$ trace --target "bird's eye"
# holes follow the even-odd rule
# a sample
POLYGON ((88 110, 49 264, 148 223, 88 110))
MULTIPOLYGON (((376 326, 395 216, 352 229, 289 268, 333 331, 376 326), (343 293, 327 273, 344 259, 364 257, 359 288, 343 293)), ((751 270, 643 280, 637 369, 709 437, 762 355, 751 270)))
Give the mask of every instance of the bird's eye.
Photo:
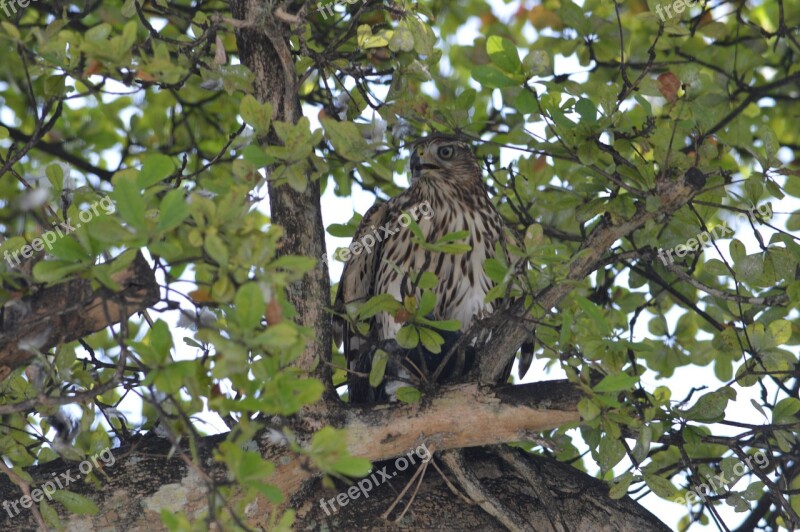
POLYGON ((448 146, 443 146, 438 149, 438 154, 440 158, 447 160, 452 158, 455 151, 452 145, 446 145, 448 146))

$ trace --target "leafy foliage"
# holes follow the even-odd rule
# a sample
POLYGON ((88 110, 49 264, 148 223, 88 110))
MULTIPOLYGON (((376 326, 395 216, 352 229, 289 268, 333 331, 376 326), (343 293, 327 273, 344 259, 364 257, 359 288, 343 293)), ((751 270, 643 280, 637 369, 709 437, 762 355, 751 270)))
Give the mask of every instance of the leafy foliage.
MULTIPOLYGON (((527 449, 551 454, 602 475, 615 498, 649 491, 661 499, 690 501, 681 525, 728 521, 723 505, 753 515, 766 529, 800 526, 798 351, 800 172, 798 0, 697 4, 662 20, 657 0, 625 2, 550 0, 517 3, 512 16, 483 2, 340 3, 328 17, 288 4, 298 23, 276 22, 291 39, 305 116, 294 125, 274 120, 274 108, 253 98, 253 74, 239 62, 228 2, 147 2, 119 0, 57 10, 45 2, 34 2, 0 22, 4 70, 0 88, 0 254, 9 257, 62 221, 76 227, 21 267, 2 262, 0 303, 18 300, 43 285, 81 276, 114 291, 113 275, 144 251, 158 274, 163 296, 157 319, 136 320, 36 355, 28 370, 18 369, 0 383, 0 405, 10 407, 27 399, 89 391, 121 374, 116 386, 79 405, 81 430, 73 448, 86 455, 156 427, 171 438, 197 441, 206 431, 197 418, 205 409, 238 426, 217 453, 248 497, 282 498, 268 483, 274 465, 243 446, 259 427, 255 414, 288 417, 321 399, 324 385, 293 365, 315 332, 296 324, 285 290, 319 265, 316 258, 280 255, 282 232, 260 209, 266 166, 271 181, 303 191, 314 180, 348 198, 356 186, 385 197, 396 194, 407 163, 402 141, 414 131, 457 131, 474 138, 500 211, 523 237, 531 318, 536 325, 537 357, 585 388, 579 432, 563 426, 527 449), (623 223, 639 212, 660 213, 663 207, 652 191, 686 176, 702 176, 701 192, 671 216, 659 216, 610 245, 603 267, 588 279, 568 279, 567 260, 584 252, 591 230, 605 223, 623 223), (747 469, 740 484, 719 484, 703 499, 687 495, 758 452, 768 457, 768 467, 747 469), (567 281, 573 289, 554 310, 536 307, 534 296, 547 286, 567 281), (703 393, 674 398, 669 386, 690 373, 702 374, 703 393), (700 246, 700 235, 730 223, 735 233, 700 246), (125 397, 138 398, 128 421, 116 411, 125 397), (99 210, 87 221, 82 213, 109 197, 114 211, 99 210), (457 35, 477 25, 475 41, 457 35), (280 143, 259 142, 273 132, 280 143), (189 333, 174 326, 179 314, 189 333)), ((22 479, 25 467, 55 458, 48 417, 56 413, 55 401, 12 410, 0 425, 0 453, 22 479)), ((361 320, 379 311, 404 312, 407 321, 398 342, 435 351, 451 324, 426 320, 430 295, 416 300, 376 298, 357 309, 361 320)), ((365 461, 347 456, 342 434, 326 427, 304 446, 283 435, 327 475, 359 476, 367 472, 365 461)), ((223 527, 237 521, 245 508, 225 504, 233 488, 215 486, 224 508, 213 516, 223 527)), ((55 501, 75 513, 97 510, 77 494, 61 490, 55 501)), ((453 234, 425 246, 459 254, 463 235, 453 234)), ((497 284, 509 281, 509 266, 500 259, 485 264, 497 284)), ((193 527, 187 516, 162 516, 172 529, 193 527)), ((52 526, 59 520, 50 503, 40 511, 52 526)), ((419 391, 401 387, 402 401, 418 401, 419 391)), ((352 235, 353 224, 330 227, 331 234, 352 235)), ((293 514, 276 517, 275 528, 290 527, 293 514)))

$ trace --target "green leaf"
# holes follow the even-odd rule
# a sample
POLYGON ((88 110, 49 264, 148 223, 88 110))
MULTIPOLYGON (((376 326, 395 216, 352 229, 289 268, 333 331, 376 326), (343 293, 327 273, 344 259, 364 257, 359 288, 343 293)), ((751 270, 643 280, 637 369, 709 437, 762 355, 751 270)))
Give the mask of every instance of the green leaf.
POLYGON ((172 174, 175 170, 175 164, 171 158, 162 154, 154 154, 148 156, 144 159, 144 163, 137 179, 137 184, 140 189, 145 189, 160 182, 172 174))
POLYGON ((422 295, 419 302, 419 306, 416 313, 420 316, 425 316, 432 312, 436 304, 437 299, 435 293, 431 291, 425 291, 422 295))
POLYGON ((568 346, 571 340, 572 332, 572 325, 574 317, 572 313, 568 310, 564 310, 562 317, 561 329, 559 335, 559 344, 563 350, 568 346))
POLYGON ((386 34, 382 33, 373 36, 372 28, 368 24, 363 24, 357 27, 357 41, 359 48, 364 49, 387 47, 389 43, 386 34))
POLYGON ((151 328, 148 334, 148 343, 161 357, 160 364, 167 359, 173 346, 172 338, 169 327, 163 320, 158 319, 151 328))
POLYGON ((55 529, 60 530, 65 528, 56 511, 46 500, 42 499, 39 504, 39 510, 45 522, 50 526, 55 529))
POLYGON ((438 284, 438 280, 436 275, 432 272, 421 272, 418 276, 416 280, 416 286, 421 289, 432 289, 438 284))
POLYGON ((160 511, 159 516, 162 523, 171 531, 184 531, 192 529, 191 523, 185 515, 181 513, 176 513, 172 510, 168 508, 162 508, 160 511))
POLYGON ((66 88, 65 84, 66 78, 63 76, 49 76, 45 78, 43 93, 46 98, 55 98, 62 97, 66 92, 66 88))
POLYGON ((652 439, 652 427, 647 425, 641 428, 634 448, 632 452, 633 457, 641 464, 647 457, 649 452, 652 439))
POLYGON ((789 341, 792 333, 791 321, 781 319, 772 322, 767 326, 766 337, 770 347, 782 345, 789 341))
POLYGON ((550 54, 546 51, 542 50, 531 50, 524 59, 522 64, 524 73, 527 77, 539 75, 544 75, 552 73, 552 70, 550 54))
POLYGON ((331 236, 343 238, 351 238, 354 236, 357 229, 355 226, 348 224, 330 224, 326 230, 331 236))
POLYGON ((603 473, 611 470, 625 455, 625 448, 618 439, 606 435, 606 437, 601 438, 596 455, 597 459, 603 473))
POLYGON ((658 496, 665 499, 673 499, 678 493, 678 491, 672 483, 667 479, 663 477, 643 471, 643 477, 648 487, 658 496))
POLYGON ((372 297, 361 306, 358 313, 359 318, 363 320, 370 318, 381 312, 386 312, 392 314, 401 308, 401 304, 390 294, 379 294, 372 297))
POLYGON ((750 510, 750 505, 740 494, 733 493, 726 498, 726 504, 733 507, 737 513, 744 512, 750 510))
POLYGON ((732 239, 729 245, 729 252, 735 263, 742 260, 746 255, 746 249, 743 243, 737 239, 732 239))
POLYGON ((156 231, 161 232, 165 232, 179 226, 190 213, 183 190, 175 189, 167 193, 161 202, 156 231))
POLYGON ((724 387, 714 392, 708 393, 700 397, 696 403, 689 409, 681 413, 688 419, 703 422, 715 422, 723 419, 725 409, 729 400, 736 398, 736 391, 730 387, 724 387))
POLYGON ((744 497, 749 500, 755 501, 761 498, 765 492, 764 487, 764 483, 760 481, 757 481, 750 484, 746 489, 744 493, 744 497))
POLYGON ((159 391, 169 394, 175 394, 182 388, 188 384, 195 374, 197 368, 197 364, 194 360, 172 361, 165 366, 154 370, 147 374, 145 381, 146 384, 154 384, 159 391))
POLYGON ((582 121, 593 123, 597 121, 597 116, 598 110, 596 105, 590 100, 585 98, 582 98, 576 103, 575 108, 576 112, 578 112, 581 117, 582 121))
POLYGON ((420 336, 416 327, 412 325, 406 325, 397 332, 396 339, 397 343, 402 347, 406 349, 410 349, 414 348, 419 344, 420 336))
POLYGON ((52 493, 52 498, 65 506, 70 513, 81 515, 96 515, 99 511, 99 507, 90 499, 82 495, 64 489, 58 490, 52 493))
POLYGON ((402 51, 403 52, 411 52, 414 48, 414 34, 409 30, 399 26, 394 32, 388 44, 390 50, 394 52, 402 51))
POLYGON ((455 332, 461 329, 461 323, 457 320, 431 320, 423 318, 417 318, 418 322, 429 327, 445 331, 455 332))
POLYGON ((517 97, 515 104, 517 111, 523 114, 529 114, 538 111, 538 107, 535 96, 527 90, 523 90, 517 97))
MULTIPOLYGON (((54 257, 68 261, 79 262, 86 262, 89 257, 86 250, 73 238, 69 236, 65 236, 60 238, 56 239, 49 251, 54 257)), ((53 232, 47 237, 51 238, 58 233, 53 232)))
MULTIPOLYGON (((580 162, 585 165, 593 165, 599 160, 601 153, 598 147, 592 142, 582 142, 578 147, 577 151, 580 162)), ((652 197, 647 197, 648 201, 656 199, 652 197)), ((649 204, 648 206, 648 211, 650 211, 649 204)))
POLYGON ((351 122, 340 122, 332 119, 324 118, 321 122, 330 141, 338 155, 352 161, 363 161, 369 154, 369 148, 361 133, 355 124, 351 122))
POLYGON ((763 416, 766 418, 768 417, 762 406, 756 400, 751 398, 750 401, 751 403, 761 414, 763 416))
POLYGON ((234 302, 236 313, 238 323, 246 330, 252 330, 259 326, 265 311, 265 302, 262 290, 256 282, 248 282, 240 287, 235 297, 234 302))
POLYGON ((86 41, 105 44, 105 42, 108 38, 113 28, 111 24, 103 22, 87 30, 84 34, 86 41))
POLYGON ((384 378, 385 371, 389 358, 388 353, 381 349, 377 349, 373 356, 371 369, 369 375, 369 382, 371 387, 376 388, 380 385, 384 378))
POLYGON ((241 154, 244 162, 248 163, 256 168, 261 168, 271 164, 275 161, 275 159, 266 154, 262 148, 256 145, 250 145, 241 150, 241 154))
POLYGON ((772 420, 773 424, 791 424, 799 422, 796 415, 800 408, 800 400, 793 397, 788 397, 779 401, 775 406, 772 413, 772 420))
POLYGON ((116 181, 114 190, 110 194, 116 205, 116 210, 123 219, 136 229, 143 230, 146 228, 145 214, 145 203, 140 191, 140 188, 134 180, 133 174, 116 174, 120 176, 116 181))
POLYGON ((502 283, 510 269, 497 259, 491 258, 484 262, 484 270, 489 278, 496 283, 502 283))
POLYGON ((609 494, 610 498, 617 500, 622 498, 627 495, 628 489, 634 479, 632 472, 627 472, 611 481, 611 486, 609 490, 609 494))
POLYGON ((270 462, 262 458, 261 455, 253 451, 244 451, 237 461, 235 475, 243 484, 247 485, 262 484, 274 472, 275 466, 270 462))
POLYGON ((49 283, 57 283, 66 279, 71 274, 86 269, 86 265, 81 263, 76 263, 72 261, 54 260, 52 261, 42 261, 35 264, 33 268, 34 277, 38 282, 49 283))
POLYGON ((397 399, 402 402, 411 404, 418 402, 421 397, 421 394, 418 389, 410 386, 405 386, 397 389, 396 394, 397 399))
MULTIPOLYGON (((437 39, 437 37, 429 25, 418 18, 418 15, 415 16, 409 12, 409 16, 404 18, 402 22, 406 23, 409 30, 413 34, 414 40, 414 48, 417 53, 423 56, 432 56, 438 51, 434 49, 437 39)), ((424 6, 420 4, 416 7, 423 13, 424 6)))
POLYGON ((521 85, 521 82, 513 79, 507 76, 502 72, 494 67, 483 65, 475 66, 471 71, 472 77, 480 84, 488 88, 497 88, 516 87, 521 85))
POLYGON ((607 336, 611 335, 611 329, 598 306, 582 296, 577 296, 576 301, 581 308, 589 317, 603 336, 607 336))
POLYGON ((607 375, 593 388, 595 392, 616 392, 629 389, 639 381, 638 377, 625 374, 625 372, 613 375, 607 375))
POLYGON ((332 465, 332 469, 336 472, 349 477, 358 478, 366 476, 370 472, 372 465, 368 459, 360 457, 346 457, 336 461, 332 465))
POLYGON ((441 353, 441 347, 444 343, 444 338, 436 332, 428 328, 421 327, 418 328, 419 338, 425 348, 432 353, 437 354, 441 353))
POLYGON ((492 35, 487 39, 486 50, 492 62, 502 70, 511 73, 515 73, 519 71, 521 64, 516 46, 508 39, 496 35, 492 35))
POLYGON ((283 270, 302 274, 310 271, 318 264, 317 260, 312 257, 289 255, 285 255, 278 258, 270 263, 270 270, 276 270, 281 269, 283 270))
POLYGON ((136 236, 132 232, 121 224, 116 218, 110 217, 105 217, 101 220, 96 218, 86 225, 87 231, 91 237, 100 242, 106 243, 121 244, 136 236))
POLYGON ((578 407, 578 411, 583 421, 591 421, 596 418, 600 415, 601 411, 600 407, 593 401, 587 398, 583 398, 579 400, 578 407))
POLYGON ((136 9, 136 4, 137 0, 125 0, 121 9, 121 13, 124 17, 129 18, 133 17, 137 14, 136 9))
POLYGON ((218 265, 227 267, 229 260, 228 248, 220 237, 214 233, 209 233, 205 235, 204 244, 204 249, 218 265))
POLYGON ((7 21, 3 20, 4 21, 0 21, 0 27, 2 27, 6 35, 10 36, 13 39, 18 41, 21 40, 21 34, 16 26, 7 21))
POLYGON ((291 347, 300 340, 298 333, 294 326, 285 322, 270 325, 264 333, 259 336, 259 341, 270 348, 277 349, 287 348, 291 347))
POLYGON ((780 147, 780 143, 771 127, 763 124, 759 129, 759 135, 764 144, 764 148, 768 161, 775 160, 775 156, 780 147))
POLYGON ((273 112, 272 104, 268 102, 260 103, 256 98, 247 93, 241 100, 239 109, 239 113, 247 124, 253 127, 258 134, 268 134, 273 112))

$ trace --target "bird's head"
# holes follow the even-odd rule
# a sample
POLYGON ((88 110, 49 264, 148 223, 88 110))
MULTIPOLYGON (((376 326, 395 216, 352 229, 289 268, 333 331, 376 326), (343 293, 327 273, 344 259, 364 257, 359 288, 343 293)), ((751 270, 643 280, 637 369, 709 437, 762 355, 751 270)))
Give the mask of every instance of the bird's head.
POLYGON ((450 181, 468 181, 482 178, 480 166, 469 144, 456 137, 439 134, 434 134, 416 141, 411 148, 411 178, 412 184, 420 179, 446 179, 450 181))

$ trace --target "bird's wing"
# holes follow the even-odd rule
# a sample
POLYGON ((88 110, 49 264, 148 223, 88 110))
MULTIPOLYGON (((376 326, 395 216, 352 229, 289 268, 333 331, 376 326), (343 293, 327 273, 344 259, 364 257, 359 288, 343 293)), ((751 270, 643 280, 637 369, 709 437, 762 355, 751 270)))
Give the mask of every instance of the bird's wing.
MULTIPOLYGON (((363 249, 360 254, 351 253, 350 258, 346 261, 338 287, 333 310, 340 314, 346 314, 346 305, 353 302, 362 302, 374 295, 375 276, 382 252, 382 242, 377 241, 371 250, 363 249)), ((387 222, 391 201, 375 204, 366 212, 353 238, 353 243, 364 242, 365 237, 372 236, 374 241, 382 239, 380 228, 387 222), (378 238, 373 237, 377 234, 378 238)), ((366 340, 351 329, 347 321, 337 317, 334 321, 334 341, 338 344, 343 341, 343 350, 348 361, 352 358, 366 340)))

